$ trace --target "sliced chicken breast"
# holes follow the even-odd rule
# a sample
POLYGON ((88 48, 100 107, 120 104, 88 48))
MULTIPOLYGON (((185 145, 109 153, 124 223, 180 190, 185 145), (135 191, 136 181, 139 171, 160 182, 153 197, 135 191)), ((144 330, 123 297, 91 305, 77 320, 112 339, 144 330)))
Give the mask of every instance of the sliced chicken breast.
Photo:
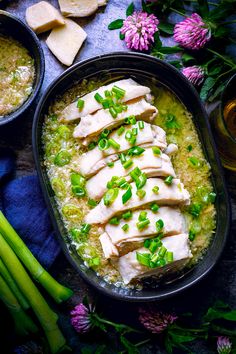
POLYGON ((153 237, 156 237, 157 233, 156 226, 156 222, 161 219, 165 225, 161 231, 165 237, 166 236, 175 235, 187 232, 187 228, 186 221, 184 217, 178 208, 168 207, 160 207, 158 211, 154 213, 149 209, 144 210, 147 214, 147 218, 151 222, 144 229, 140 230, 137 227, 138 219, 140 214, 140 210, 134 211, 131 219, 127 220, 120 220, 119 225, 113 225, 108 223, 105 227, 105 233, 110 237, 112 244, 116 246, 121 250, 125 243, 131 243, 142 242, 146 239, 153 237), (128 226, 128 230, 124 231, 122 228, 126 223, 128 226))
POLYGON ((110 218, 117 214, 129 209, 136 209, 142 206, 144 206, 152 202, 156 202, 160 205, 176 205, 181 204, 188 205, 190 201, 190 196, 188 192, 178 178, 173 180, 171 185, 166 185, 162 179, 158 178, 148 178, 146 184, 142 189, 147 193, 142 200, 136 194, 137 189, 135 183, 131 183, 132 196, 124 205, 122 201, 122 196, 128 191, 126 190, 119 189, 119 193, 117 197, 114 201, 109 207, 104 204, 104 197, 100 202, 100 203, 85 216, 85 222, 91 224, 102 224, 107 223, 110 218), (153 187, 158 187, 159 189, 158 194, 153 191, 153 187))
POLYGON ((154 275, 159 277, 165 275, 170 272, 174 271, 175 272, 184 267, 189 259, 193 256, 192 255, 189 244, 188 234, 187 233, 163 238, 162 241, 163 245, 168 251, 173 252, 173 262, 169 263, 162 267, 150 268, 146 266, 140 264, 137 259, 136 252, 145 253, 151 253, 145 248, 141 248, 137 250, 131 252, 119 258, 118 265, 118 269, 125 284, 129 284, 133 280, 151 276, 154 275))
POLYGON ((119 253, 116 247, 114 246, 109 237, 107 234, 108 233, 103 233, 99 238, 99 239, 101 243, 103 252, 106 259, 110 259, 115 258, 119 256, 119 253))
POLYGON ((148 148, 139 156, 135 156, 132 158, 133 164, 130 168, 125 169, 123 165, 120 160, 116 161, 113 167, 109 167, 107 166, 102 169, 95 175, 87 181, 86 188, 88 196, 92 199, 98 200, 102 198, 107 189, 107 183, 111 180, 113 176, 126 177, 127 182, 132 180, 129 174, 136 166, 145 173, 149 177, 166 176, 170 175, 175 177, 175 173, 170 159, 167 155, 161 154, 158 156, 154 155, 152 148, 148 148), (93 187, 96 186, 96 188, 93 187))
POLYGON ((161 150, 166 149, 167 145, 166 140, 166 136, 165 131, 161 128, 157 126, 144 122, 144 128, 140 130, 137 122, 135 125, 129 126, 131 125, 124 126, 125 130, 122 135, 118 135, 117 130, 110 133, 108 137, 114 139, 121 147, 117 150, 111 147, 103 151, 96 147, 92 150, 85 153, 80 157, 79 162, 79 166, 78 171, 86 177, 88 177, 96 173, 107 164, 107 162, 118 160, 118 153, 126 151, 130 148, 130 144, 125 137, 125 133, 132 128, 138 128, 138 134, 136 137, 136 146, 143 146, 145 143, 145 146, 158 146, 161 150))
POLYGON ((67 122, 73 121, 77 119, 87 115, 95 112, 98 110, 103 108, 102 105, 95 100, 94 95, 98 92, 103 98, 105 90, 111 90, 114 85, 115 85, 124 90, 125 90, 125 94, 121 101, 126 102, 135 98, 144 96, 150 93, 150 88, 145 86, 140 85, 132 79, 123 79, 101 87, 81 97, 84 101, 84 106, 82 110, 77 109, 77 101, 75 101, 65 108, 62 112, 60 116, 60 120, 67 122))
POLYGON ((127 111, 120 112, 114 120, 108 109, 98 111, 92 115, 82 116, 80 122, 74 130, 73 135, 74 138, 80 138, 80 139, 94 136, 99 134, 105 129, 112 129, 122 124, 126 118, 131 116, 135 116, 137 120, 143 120, 151 123, 157 114, 157 108, 149 103, 144 99, 130 103, 127 110, 127 111))

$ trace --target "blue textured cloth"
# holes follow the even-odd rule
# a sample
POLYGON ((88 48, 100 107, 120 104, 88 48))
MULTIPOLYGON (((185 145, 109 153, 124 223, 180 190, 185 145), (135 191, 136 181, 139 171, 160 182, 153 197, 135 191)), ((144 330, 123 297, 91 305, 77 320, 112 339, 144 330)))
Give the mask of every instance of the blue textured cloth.
POLYGON ((18 233, 41 264, 47 268, 50 267, 59 253, 60 249, 59 245, 55 237, 46 207, 39 184, 38 177, 35 175, 22 177, 15 179, 13 178, 15 170, 15 160, 14 155, 10 149, 0 149, 0 185, 1 189, 0 200, 0 207, 5 216, 13 227, 18 233))

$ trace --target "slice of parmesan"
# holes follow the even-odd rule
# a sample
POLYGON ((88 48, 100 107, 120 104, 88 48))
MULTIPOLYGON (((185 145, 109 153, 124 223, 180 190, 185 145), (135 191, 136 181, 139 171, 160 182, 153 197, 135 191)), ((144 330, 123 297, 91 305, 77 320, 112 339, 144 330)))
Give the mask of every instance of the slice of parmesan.
POLYGON ((56 28, 52 30, 46 41, 46 43, 51 51, 57 58, 60 61, 65 65, 70 66, 73 62, 75 57, 82 45, 87 36, 86 32, 76 23, 73 21, 65 18, 65 25, 56 28))
POLYGON ((38 34, 49 30, 57 26, 63 25, 65 22, 62 16, 57 9, 52 6, 52 5, 45 1, 42 1, 38 3, 27 8, 26 13, 26 21, 31 28, 38 34))
POLYGON ((67 17, 84 17, 89 16, 95 12, 98 8, 98 0, 59 0, 59 4, 62 14, 67 17))

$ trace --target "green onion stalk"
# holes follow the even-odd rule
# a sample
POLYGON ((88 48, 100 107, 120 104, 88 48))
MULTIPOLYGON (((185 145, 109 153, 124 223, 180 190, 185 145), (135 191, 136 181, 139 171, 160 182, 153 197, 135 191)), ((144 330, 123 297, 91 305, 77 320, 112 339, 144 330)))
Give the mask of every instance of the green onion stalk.
POLYGON ((19 335, 24 336, 28 335, 31 333, 36 333, 38 330, 37 326, 34 323, 31 319, 24 311, 17 300, 17 299, 1 275, 0 276, 0 298, 7 307, 13 318, 16 330, 16 331, 19 335))
POLYGON ((15 281, 9 272, 7 268, 1 259, 0 260, 0 274, 4 279, 10 289, 16 298, 22 308, 26 310, 30 307, 29 303, 16 284, 15 281))
POLYGON ((52 354, 57 353, 64 349, 66 344, 65 339, 57 325, 58 315, 52 311, 45 300, 42 296, 24 268, 13 251, 4 238, 0 232, 0 256, 4 263, 7 264, 8 269, 12 276, 15 280, 19 288, 24 295, 27 299, 29 303, 37 317, 44 331, 48 341, 50 348, 52 354))
POLYGON ((0 232, 9 245, 25 266, 29 271, 35 280, 39 282, 47 291, 53 298, 58 304, 64 301, 71 297, 73 293, 70 289, 63 286, 56 281, 40 264, 27 247, 20 237, 6 219, 0 210, 0 232))

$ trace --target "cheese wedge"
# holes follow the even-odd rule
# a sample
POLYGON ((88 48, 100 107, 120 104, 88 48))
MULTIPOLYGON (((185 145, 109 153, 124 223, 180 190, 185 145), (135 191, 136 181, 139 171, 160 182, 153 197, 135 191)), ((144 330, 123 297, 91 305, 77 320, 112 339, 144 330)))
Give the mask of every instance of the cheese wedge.
POLYGON ((60 61, 65 65, 70 66, 73 62, 75 57, 82 45, 87 36, 86 32, 76 23, 73 21, 65 18, 65 25, 56 28, 52 30, 46 41, 46 43, 51 51, 57 58, 60 61))
POLYGON ((57 9, 52 6, 52 5, 45 1, 40 2, 27 8, 26 13, 26 21, 30 28, 31 27, 34 32, 38 34, 52 29, 57 26, 63 25, 65 22, 62 16, 57 9))
POLYGON ((84 17, 89 16, 95 12, 98 8, 98 1, 96 0, 59 0, 59 4, 62 14, 67 17, 84 17))

